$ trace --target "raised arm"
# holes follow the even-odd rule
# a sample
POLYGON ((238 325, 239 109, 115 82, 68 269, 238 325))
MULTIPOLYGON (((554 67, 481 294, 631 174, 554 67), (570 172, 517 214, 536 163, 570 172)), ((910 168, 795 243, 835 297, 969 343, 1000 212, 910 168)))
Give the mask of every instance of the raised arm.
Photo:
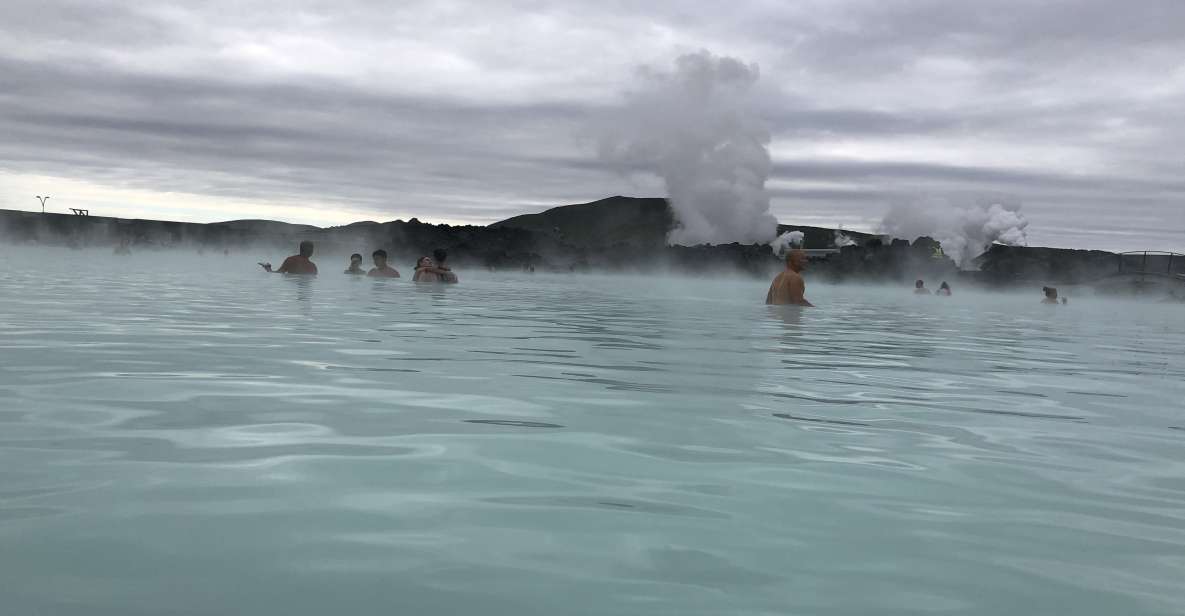
POLYGON ((416 269, 416 274, 422 273, 431 274, 437 276, 437 281, 453 283, 457 282, 457 277, 451 270, 434 266, 432 267, 421 267, 416 269))
POLYGON ((276 273, 281 274, 290 272, 291 266, 291 262, 292 258, 288 256, 278 269, 273 269, 271 263, 258 263, 266 271, 270 273, 276 273))

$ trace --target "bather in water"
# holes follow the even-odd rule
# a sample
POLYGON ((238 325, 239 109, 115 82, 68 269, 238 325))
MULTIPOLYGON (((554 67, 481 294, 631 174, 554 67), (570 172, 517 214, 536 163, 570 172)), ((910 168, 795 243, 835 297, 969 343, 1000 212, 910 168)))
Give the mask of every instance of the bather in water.
POLYGON ((278 270, 273 270, 271 263, 258 263, 264 270, 270 273, 295 274, 302 275, 316 275, 318 272, 315 264, 310 259, 314 251, 314 245, 312 241, 306 240, 300 243, 299 248, 299 254, 287 257, 278 270))
POLYGON ((415 267, 415 272, 413 276, 413 281, 418 282, 440 282, 434 262, 430 257, 424 256, 417 260, 415 267))
POLYGON ((387 263, 388 256, 385 250, 379 249, 372 252, 372 259, 375 265, 367 274, 368 277, 391 278, 400 278, 399 272, 387 263))
POLYGON ((413 281, 418 282, 434 282, 457 283, 457 276, 447 267, 442 267, 441 261, 448 256, 445 251, 439 249, 433 252, 436 260, 430 257, 425 256, 420 258, 416 263, 413 281))
POLYGON ((446 264, 448 253, 443 249, 438 248, 433 251, 433 260, 438 278, 440 282, 451 283, 458 283, 458 278, 446 264))
POLYGON ((786 254, 786 269, 777 275, 771 284, 766 300, 766 305, 785 305, 814 306, 804 298, 805 284, 801 272, 805 270, 807 259, 806 254, 800 249, 794 249, 786 254))
POLYGON ((344 272, 345 274, 352 275, 366 275, 367 272, 361 267, 363 260, 362 254, 357 253, 351 254, 349 267, 344 272))

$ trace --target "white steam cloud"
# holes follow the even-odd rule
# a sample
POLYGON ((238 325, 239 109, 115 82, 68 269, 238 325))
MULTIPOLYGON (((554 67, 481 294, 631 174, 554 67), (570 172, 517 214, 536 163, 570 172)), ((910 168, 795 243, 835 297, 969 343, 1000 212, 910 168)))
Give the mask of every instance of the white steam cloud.
POLYGON ((996 203, 979 204, 972 206, 960 206, 943 199, 927 199, 909 203, 898 204, 891 207, 881 223, 881 232, 896 238, 913 240, 921 236, 930 236, 942 244, 943 251, 961 267, 965 267, 995 242, 1011 245, 1025 245, 1027 241, 1026 227, 1030 224, 1021 213, 1019 205, 996 203))
POLYGON ((804 240, 804 232, 795 230, 789 231, 780 235, 774 240, 770 244, 775 255, 781 255, 791 248, 796 247, 802 247, 804 240))
POLYGON ((641 69, 638 87, 627 94, 626 99, 600 143, 601 158, 628 171, 656 172, 663 180, 678 224, 667 238, 669 244, 767 243, 775 238, 777 222, 769 210, 769 198, 764 187, 770 171, 769 132, 754 110, 751 94, 760 74, 756 65, 702 51, 677 58, 673 71, 641 69))
POLYGON ((845 233, 842 225, 838 225, 840 226, 835 230, 833 240, 834 246, 837 248, 841 248, 855 245, 858 243, 845 233))

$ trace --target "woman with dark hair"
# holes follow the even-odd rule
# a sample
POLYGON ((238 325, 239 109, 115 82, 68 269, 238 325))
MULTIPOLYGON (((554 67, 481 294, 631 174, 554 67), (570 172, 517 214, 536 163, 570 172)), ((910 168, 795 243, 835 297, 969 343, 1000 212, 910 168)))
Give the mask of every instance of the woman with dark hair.
POLYGON ((417 261, 413 277, 413 281, 418 282, 442 282, 453 283, 457 282, 456 276, 449 268, 441 266, 442 257, 447 259, 447 253, 438 249, 434 254, 437 260, 427 256, 422 257, 417 261))
POLYGON ((350 264, 347 270, 344 271, 345 274, 354 275, 364 275, 368 272, 361 267, 363 260, 362 254, 355 253, 350 256, 350 264))
POLYGON ((1046 286, 1042 288, 1044 295, 1043 304, 1054 305, 1058 305, 1059 302, 1058 297, 1058 292, 1056 288, 1046 286))
POLYGON ((417 260, 412 280, 415 282, 439 282, 440 279, 433 261, 431 257, 424 256, 417 260))
POLYGON ((946 281, 943 281, 940 286, 936 294, 936 295, 941 296, 952 296, 952 291, 949 285, 946 281))

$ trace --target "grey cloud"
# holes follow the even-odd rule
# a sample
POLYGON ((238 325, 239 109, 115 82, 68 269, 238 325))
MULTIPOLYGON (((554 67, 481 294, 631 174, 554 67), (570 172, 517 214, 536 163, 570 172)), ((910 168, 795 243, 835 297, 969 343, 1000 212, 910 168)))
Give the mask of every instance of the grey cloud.
POLYGON ((917 163, 891 163, 846 161, 841 163, 815 160, 780 161, 774 165, 774 177, 847 181, 880 180, 934 182, 941 181, 968 185, 995 185, 1019 191, 1028 189, 1146 191, 1185 192, 1185 179, 1144 180, 1131 178, 1087 176, 1077 177, 1054 173, 993 168, 917 163))
POLYGON ((876 221, 889 202, 918 193, 1006 195, 1024 202, 1034 242, 1055 244, 1093 240, 1124 248, 1140 238, 1113 233, 1126 223, 1167 248, 1185 248, 1175 233, 1185 229, 1185 158, 1178 152, 1185 135, 1180 109, 1185 102, 1185 3, 1157 0, 1122 6, 1100 1, 959 3, 936 0, 824 3, 807 12, 794 5, 741 0, 724 5, 662 1, 462 3, 343 1, 156 3, 9 0, 0 11, 0 172, 37 173, 154 190, 177 190, 230 199, 283 199, 356 205, 394 215, 488 221, 548 205, 660 189, 652 180, 624 177, 596 161, 587 126, 621 93, 633 64, 667 61, 678 52, 707 46, 760 63, 766 96, 763 110, 775 138, 792 142, 925 140, 971 149, 979 138, 1015 149, 1015 157, 987 164, 915 162, 904 148, 898 161, 775 156, 771 189, 775 212, 785 220, 876 221), (250 65, 253 41, 266 53, 277 40, 383 53, 388 43, 413 41, 412 55, 364 58, 367 66, 339 65, 315 55, 282 59, 293 66, 250 65), (1085 173, 1027 160, 1026 151, 1052 145, 1088 153, 1101 162, 1085 173), (439 83, 390 82, 382 70, 425 62, 417 77, 439 83), (951 75, 926 63, 958 62, 951 75), (421 47, 439 55, 414 56, 421 47))

